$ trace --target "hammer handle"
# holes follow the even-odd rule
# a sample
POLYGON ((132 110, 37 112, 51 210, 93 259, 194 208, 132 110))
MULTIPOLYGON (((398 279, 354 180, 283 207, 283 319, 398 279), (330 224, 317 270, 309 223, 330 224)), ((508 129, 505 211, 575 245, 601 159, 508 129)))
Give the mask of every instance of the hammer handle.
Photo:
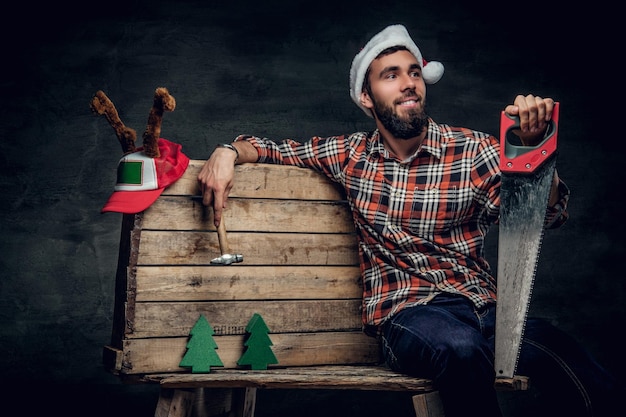
POLYGON ((217 229, 218 238, 220 249, 222 255, 231 253, 230 252, 230 251, 227 239, 226 232, 226 227, 224 218, 222 216, 222 218, 219 225, 217 229))

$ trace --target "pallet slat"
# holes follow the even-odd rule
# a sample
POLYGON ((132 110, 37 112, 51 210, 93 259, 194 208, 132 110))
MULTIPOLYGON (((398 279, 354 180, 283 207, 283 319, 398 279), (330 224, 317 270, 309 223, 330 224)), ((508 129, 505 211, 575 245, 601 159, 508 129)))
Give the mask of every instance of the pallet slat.
MULTIPOLYGON (((354 227, 347 203, 340 201, 309 201, 265 199, 247 199, 230 197, 228 206, 223 213, 223 217, 228 231, 280 232, 303 233, 354 233, 354 227)), ((213 211, 202 204, 197 196, 163 196, 146 210, 147 216, 143 226, 144 230, 152 229, 157 230, 187 230, 216 231, 213 222, 213 211), (182 217, 179 213, 186 213, 182 217)))
MULTIPOLYGON (((325 366, 295 367, 287 368, 249 371, 245 370, 216 369, 209 374, 155 374, 146 376, 145 380, 152 382, 159 382, 162 387, 169 388, 180 388, 203 387, 207 388, 220 387, 243 388, 241 387, 308 389, 341 389, 360 390, 432 392, 435 388, 430 380, 421 378, 412 377, 392 371, 383 365, 329 365, 325 366)), ((524 376, 515 376, 511 378, 497 378, 494 384, 498 390, 506 391, 525 390, 529 389, 529 378, 524 376)))
MULTIPOLYGON (((336 364, 360 364, 369 363, 374 364, 379 362, 378 344, 375 340, 359 331, 351 332, 303 333, 274 334, 270 335, 273 344, 271 348, 280 364, 269 366, 278 368, 296 366, 336 364)), ((125 375, 171 372, 188 372, 188 368, 180 368, 178 365, 185 352, 188 338, 180 337, 177 338, 164 338, 130 339, 124 341, 123 348, 113 355, 116 350, 110 347, 105 348, 110 363, 106 364, 110 367, 117 363, 115 372, 125 375)), ((243 335, 214 336, 218 347, 217 352, 226 369, 245 369, 238 366, 237 362, 243 352, 243 335)))
POLYGON ((246 325, 255 313, 261 315, 272 333, 305 332, 352 331, 361 329, 361 321, 360 314, 361 302, 360 298, 351 300, 318 300, 236 301, 182 302, 136 303, 132 325, 128 330, 127 338, 145 338, 186 336, 202 314, 213 328, 216 334, 244 334, 246 325))
POLYGON ((216 369, 213 373, 205 375, 180 375, 172 374, 156 375, 145 377, 151 381, 158 381, 163 387, 170 388, 201 387, 252 387, 261 388, 326 389, 373 390, 390 391, 428 392, 434 389, 430 381, 425 379, 411 377, 393 372, 383 366, 326 366, 324 367, 296 367, 287 369, 256 371, 237 371, 216 369))
MULTIPOLYGON (((244 164, 235 166, 235 180, 229 197, 290 199, 297 200, 340 200, 344 199, 342 191, 338 186, 319 174, 309 169, 277 165, 253 164, 244 164)), ((205 161, 192 160, 184 175, 175 183, 163 191, 165 195, 186 195, 191 196, 200 194, 197 177, 205 161)))
POLYGON ((190 301, 219 300, 224 301, 273 299, 277 300, 292 299, 347 299, 362 297, 362 285, 358 266, 247 266, 243 265, 238 267, 214 265, 204 266, 138 266, 136 273, 136 302, 157 301, 190 301))
MULTIPOLYGON (((228 232, 228 241, 232 252, 242 254, 244 258, 244 263, 229 265, 234 268, 246 265, 358 265, 357 242, 353 235, 343 234, 254 233, 228 232)), ((138 250, 137 265, 210 265, 210 260, 220 256, 217 232, 162 231, 145 230, 141 231, 141 245, 138 250)))

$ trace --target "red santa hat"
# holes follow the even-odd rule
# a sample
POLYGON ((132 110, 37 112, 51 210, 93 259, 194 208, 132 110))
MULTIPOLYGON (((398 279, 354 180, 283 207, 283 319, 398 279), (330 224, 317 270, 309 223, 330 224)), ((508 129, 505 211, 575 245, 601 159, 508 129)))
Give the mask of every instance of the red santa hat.
POLYGON ((401 24, 389 26, 374 36, 356 56, 353 60, 350 72, 350 94, 352 99, 368 116, 372 117, 371 111, 361 104, 361 94, 365 75, 372 61, 384 50, 390 47, 399 46, 404 46, 416 57, 422 69, 422 76, 426 84, 434 84, 441 78, 444 72, 444 68, 442 63, 435 61, 428 62, 424 60, 419 49, 411 38, 406 28, 401 24))

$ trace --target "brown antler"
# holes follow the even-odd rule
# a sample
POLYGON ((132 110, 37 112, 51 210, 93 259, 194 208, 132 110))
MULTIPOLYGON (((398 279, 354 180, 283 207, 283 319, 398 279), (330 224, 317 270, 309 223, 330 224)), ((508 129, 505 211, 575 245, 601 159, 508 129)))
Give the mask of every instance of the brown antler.
POLYGON ((154 158, 158 158, 160 154, 158 146, 158 142, 161 132, 162 119, 164 111, 173 111, 176 104, 174 97, 170 95, 167 89, 163 87, 160 87, 156 89, 152 108, 149 115, 146 129, 143 135, 143 143, 144 153, 148 156, 154 158))
POLYGON ((136 131, 135 130, 124 125, 120 118, 114 105, 102 90, 97 91, 90 104, 90 106, 93 112, 99 115, 104 115, 109 123, 113 128, 122 147, 124 154, 135 152, 136 131))

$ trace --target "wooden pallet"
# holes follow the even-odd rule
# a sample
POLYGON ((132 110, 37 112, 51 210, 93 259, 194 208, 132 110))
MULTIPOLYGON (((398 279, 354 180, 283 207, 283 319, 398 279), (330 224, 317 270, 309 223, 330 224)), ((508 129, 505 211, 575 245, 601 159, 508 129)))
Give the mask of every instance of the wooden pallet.
MULTIPOLYGON (((192 161, 186 173, 143 213, 123 216, 117 273, 114 316, 111 343, 104 348, 104 363, 107 369, 129 382, 161 384, 162 390, 155 416, 187 416, 202 403, 202 415, 254 416, 256 389, 331 389, 412 392, 417 416, 442 416, 441 404, 431 381, 395 373, 382 365, 377 340, 362 333, 361 306, 362 287, 359 272, 356 238, 349 208, 340 190, 325 178, 310 170, 276 165, 248 164, 236 166, 236 182, 223 215, 230 249, 243 255, 243 262, 229 265, 211 265, 210 260, 221 255, 211 210, 201 204, 196 178, 204 161, 192 161), (179 365, 186 352, 190 331, 200 316, 204 316, 213 329, 218 354, 223 364, 207 373, 195 373, 179 365), (267 370, 251 370, 236 364, 245 350, 246 326, 253 314, 260 314, 270 330, 271 348, 279 363, 268 365, 267 370)), ((497 381, 500 389, 527 389, 528 380, 524 377, 497 381)))

